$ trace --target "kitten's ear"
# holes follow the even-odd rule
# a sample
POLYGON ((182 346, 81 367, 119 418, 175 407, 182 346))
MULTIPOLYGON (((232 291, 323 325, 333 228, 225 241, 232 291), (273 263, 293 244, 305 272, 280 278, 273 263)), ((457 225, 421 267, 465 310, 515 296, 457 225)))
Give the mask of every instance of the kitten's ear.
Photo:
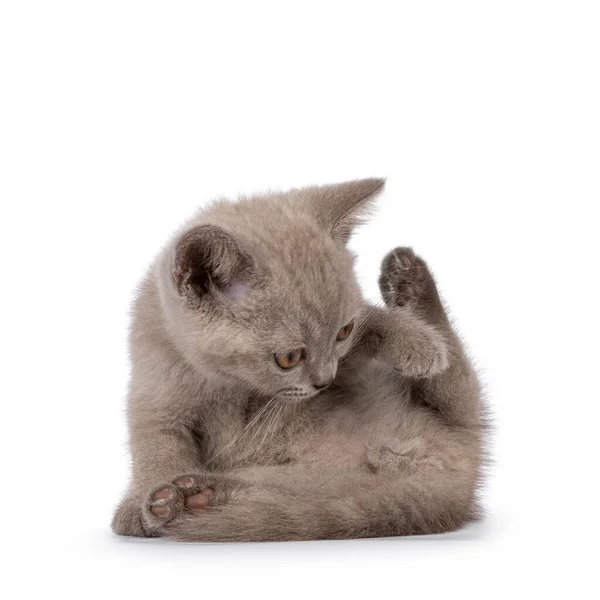
POLYGON ((334 240, 344 243, 348 241, 355 227, 361 224, 369 214, 376 196, 384 189, 385 179, 372 178, 352 181, 339 184, 329 185, 316 188, 311 194, 311 198, 318 221, 325 227, 329 229, 334 240))
POLYGON ((255 271, 255 264, 253 259, 229 233, 219 227, 211 225, 204 225, 193 228, 182 235, 176 246, 173 267, 174 282, 180 295, 185 297, 194 305, 203 297, 216 289, 223 291, 230 297, 235 297, 238 292, 228 293, 231 289, 238 290, 250 281, 255 271))

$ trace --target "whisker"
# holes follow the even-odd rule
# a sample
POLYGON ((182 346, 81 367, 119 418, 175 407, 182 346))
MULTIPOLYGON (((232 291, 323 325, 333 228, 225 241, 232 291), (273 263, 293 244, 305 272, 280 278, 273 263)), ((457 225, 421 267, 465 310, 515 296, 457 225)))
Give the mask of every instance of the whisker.
POLYGON ((249 441, 252 444, 262 430, 263 426, 265 426, 270 418, 277 405, 278 404, 274 403, 269 403, 268 411, 266 411, 264 418, 257 428, 255 430, 252 436, 249 441))
POLYGON ((266 430, 264 438, 261 442, 261 446, 266 440, 268 436, 272 436, 280 426, 281 417, 282 417, 285 411, 285 404, 279 404, 276 411, 274 411, 274 416, 270 423, 270 427, 266 430))
POLYGON ((269 416, 266 418, 264 422, 266 426, 264 433, 257 447, 260 448, 264 445, 272 428, 272 424, 274 423, 275 419, 275 415, 281 410, 282 404, 278 404, 273 406, 273 408, 270 412, 269 416))
POLYGON ((230 442, 216 454, 202 465, 205 467, 214 461, 219 457, 232 448, 235 444, 239 442, 242 437, 247 434, 254 425, 265 413, 270 406, 275 403, 277 396, 274 396, 260 409, 250 422, 248 422, 230 442))

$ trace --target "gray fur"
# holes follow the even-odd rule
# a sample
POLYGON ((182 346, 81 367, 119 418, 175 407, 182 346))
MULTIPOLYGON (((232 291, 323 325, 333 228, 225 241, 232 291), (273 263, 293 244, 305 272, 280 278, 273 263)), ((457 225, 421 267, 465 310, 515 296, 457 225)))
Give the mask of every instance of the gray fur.
POLYGON ((484 458, 483 444, 486 425, 477 378, 447 317, 426 264, 408 249, 398 248, 384 259, 380 283, 386 307, 369 306, 363 299, 353 271, 353 257, 345 246, 355 226, 362 221, 385 181, 373 179, 214 203, 184 226, 160 254, 142 284, 134 308, 130 340, 132 365, 128 411, 133 470, 129 489, 114 516, 113 530, 121 535, 164 536, 193 541, 296 540, 422 534, 454 530, 478 516, 477 490, 484 458), (275 364, 274 354, 305 347, 305 357, 295 368, 285 371, 275 364), (209 509, 191 510, 189 499, 211 493, 209 509), (336 341, 337 331, 354 319, 355 328, 347 340, 336 341), (321 393, 314 386, 334 379, 321 393))

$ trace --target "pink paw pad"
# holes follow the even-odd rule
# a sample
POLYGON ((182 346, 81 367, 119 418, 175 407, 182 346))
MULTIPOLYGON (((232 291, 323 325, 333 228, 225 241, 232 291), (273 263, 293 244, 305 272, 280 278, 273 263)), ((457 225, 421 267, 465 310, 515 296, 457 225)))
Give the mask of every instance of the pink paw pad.
POLYGON ((151 495, 148 507, 150 513, 154 516, 164 521, 168 521, 177 517, 177 515, 186 510, 193 512, 201 512, 206 510, 211 504, 213 497, 213 490, 207 487, 193 475, 185 475, 177 478, 171 483, 157 490, 151 495))

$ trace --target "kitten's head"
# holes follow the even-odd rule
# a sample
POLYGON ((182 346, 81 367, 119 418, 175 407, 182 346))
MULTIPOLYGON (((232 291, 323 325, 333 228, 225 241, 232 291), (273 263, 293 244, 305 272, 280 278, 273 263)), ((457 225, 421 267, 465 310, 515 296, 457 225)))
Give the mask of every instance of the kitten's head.
POLYGON ((244 198, 235 203, 219 201, 203 211, 176 239, 163 260, 162 297, 166 315, 179 347, 189 362, 209 378, 243 385, 254 392, 266 396, 296 399, 312 397, 334 380, 339 359, 349 352, 365 306, 353 270, 353 257, 346 245, 354 228, 367 213, 372 200, 383 188, 384 180, 369 179, 334 185, 293 190, 286 193, 244 198))

